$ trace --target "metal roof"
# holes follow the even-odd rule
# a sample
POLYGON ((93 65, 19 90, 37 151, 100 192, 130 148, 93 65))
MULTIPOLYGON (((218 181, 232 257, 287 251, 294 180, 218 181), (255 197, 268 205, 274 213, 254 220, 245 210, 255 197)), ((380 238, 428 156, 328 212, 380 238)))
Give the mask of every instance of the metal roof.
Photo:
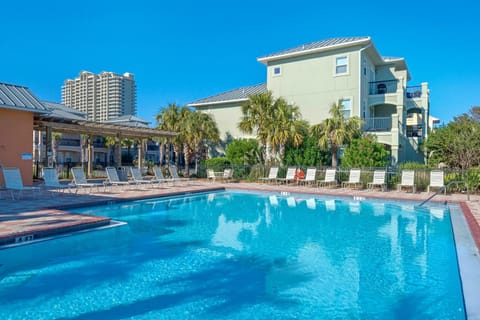
POLYGON ((42 104, 39 100, 27 87, 3 83, 0 83, 0 108, 8 109, 31 112, 41 113, 48 112, 47 108, 42 104))
POLYGON ((256 94, 262 93, 267 91, 266 83, 262 83, 257 85, 239 88, 222 93, 216 95, 194 101, 186 105, 194 107, 205 105, 226 103, 230 102, 243 101, 248 100, 249 96, 256 94))
POLYGON ((86 114, 78 110, 71 108, 59 103, 50 102, 42 101, 43 105, 51 112, 43 117, 49 117, 61 120, 75 120, 86 121, 87 119, 86 114))
POLYGON ((148 127, 149 121, 140 118, 133 115, 125 115, 119 117, 103 121, 103 123, 107 123, 114 124, 130 126, 137 127, 148 127))
POLYGON ((314 42, 295 47, 270 54, 260 57, 257 60, 261 62, 264 62, 278 58, 286 57, 294 55, 299 55, 322 50, 331 49, 338 47, 352 45, 359 43, 368 42, 370 41, 370 37, 366 36, 360 37, 351 37, 333 38, 314 42))

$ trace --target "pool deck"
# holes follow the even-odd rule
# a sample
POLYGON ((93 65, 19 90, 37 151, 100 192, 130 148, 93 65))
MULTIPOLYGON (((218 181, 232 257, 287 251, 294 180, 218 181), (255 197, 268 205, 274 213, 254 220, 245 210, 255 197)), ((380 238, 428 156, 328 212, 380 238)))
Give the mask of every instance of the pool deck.
MULTIPOLYGON (((0 202, 0 246, 24 243, 44 237, 104 226, 110 223, 109 218, 70 213, 69 208, 162 196, 178 195, 187 193, 227 189, 234 189, 297 193, 302 193, 351 197, 402 200, 416 201, 420 203, 431 195, 424 192, 414 194, 405 192, 389 191, 385 192, 362 189, 336 188, 321 188, 292 185, 274 185, 242 182, 236 183, 214 183, 203 180, 196 180, 188 184, 180 183, 166 187, 133 186, 123 189, 116 187, 108 187, 106 191, 93 191, 81 190, 77 193, 62 193, 44 190, 35 199, 28 193, 20 200, 12 200, 9 193, 2 191, 0 202)), ((476 244, 480 249, 480 195, 470 195, 469 201, 466 194, 439 194, 431 200, 435 202, 446 203, 459 203, 462 208, 476 244)))

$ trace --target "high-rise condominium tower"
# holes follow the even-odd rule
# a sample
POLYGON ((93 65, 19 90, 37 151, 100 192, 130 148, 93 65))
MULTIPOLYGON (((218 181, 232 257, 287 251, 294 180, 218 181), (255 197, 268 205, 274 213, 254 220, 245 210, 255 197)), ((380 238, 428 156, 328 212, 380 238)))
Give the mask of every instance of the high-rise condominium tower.
POLYGON ((136 87, 133 73, 127 73, 121 75, 110 72, 103 72, 97 75, 86 71, 82 71, 79 76, 73 80, 66 80, 62 89, 62 104, 71 107, 87 114, 87 119, 95 121, 101 121, 110 120, 125 115, 136 115, 136 87))

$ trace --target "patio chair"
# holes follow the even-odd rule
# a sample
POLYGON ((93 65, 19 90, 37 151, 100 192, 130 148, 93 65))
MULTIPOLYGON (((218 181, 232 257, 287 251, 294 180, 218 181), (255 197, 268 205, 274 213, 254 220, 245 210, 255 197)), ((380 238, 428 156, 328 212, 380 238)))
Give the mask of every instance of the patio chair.
POLYGON ((430 188, 438 188, 439 190, 443 188, 444 193, 446 196, 446 188, 444 184, 444 172, 441 170, 432 170, 430 173, 430 183, 427 188, 427 192, 429 193, 430 192, 430 188))
POLYGON ((207 169, 207 179, 213 181, 211 182, 215 182, 216 178, 216 176, 214 170, 210 169, 207 169))
POLYGON ((296 169, 297 168, 291 167, 287 169, 286 177, 284 178, 277 178, 276 180, 280 182, 281 183, 289 184, 291 181, 295 181, 295 177, 296 169))
POLYGON ((370 189, 372 189, 378 186, 380 187, 382 191, 386 191, 387 189, 387 185, 385 181, 386 170, 375 170, 373 176, 373 181, 367 184, 367 188, 370 189))
POLYGON ((410 188, 412 188, 412 192, 415 193, 416 191, 416 186, 414 182, 414 177, 415 173, 414 170, 404 170, 402 171, 401 180, 401 184, 400 182, 397 186, 397 190, 400 191, 401 191, 403 187, 410 188))
POLYGON ((120 186, 120 187, 130 185, 130 182, 120 180, 117 170, 115 167, 107 167, 105 168, 107 176, 107 180, 104 183, 105 185, 120 186))
POLYGON ((32 192, 32 197, 35 198, 36 193, 39 194, 41 188, 32 186, 24 186, 23 183, 20 170, 19 168, 3 168, 3 175, 5 184, 5 188, 9 191, 13 200, 15 200, 14 192, 18 192, 20 198, 23 194, 23 192, 28 191, 32 192))
POLYGON ((97 193, 99 190, 99 186, 103 186, 105 192, 106 188, 105 182, 90 182, 86 179, 85 174, 83 168, 79 167, 72 167, 71 171, 73 178, 72 184, 78 188, 89 188, 90 191, 93 187, 97 187, 97 193))
POLYGON ((164 177, 161 167, 157 166, 154 166, 153 168, 154 176, 155 174, 154 181, 159 183, 159 185, 165 183, 169 182, 173 182, 173 179, 167 178, 164 177))
MULTIPOLYGON (((59 182, 58 175, 56 169, 57 168, 49 167, 43 167, 42 170, 42 175, 44 179, 44 183, 43 187, 47 189, 56 190, 61 190, 63 194, 64 192, 65 194, 65 190, 71 191, 74 185, 70 184, 63 184, 59 182)), ((52 197, 56 194, 52 193, 52 197)), ((77 188, 76 191, 78 191, 77 188)))
POLYGON ((326 169, 325 176, 324 180, 317 181, 317 187, 322 186, 335 186, 337 185, 336 176, 336 169, 326 169))
POLYGON ((342 182, 342 187, 344 188, 349 186, 353 186, 355 187, 359 185, 361 185, 360 179, 361 175, 361 170, 359 169, 351 169, 349 175, 349 180, 347 181, 342 182))
POLYGON ((157 181, 153 179, 145 179, 142 175, 139 168, 137 167, 130 167, 130 171, 132 179, 132 182, 138 185, 141 184, 148 184, 153 185, 154 181, 155 182, 157 181))
POLYGON ((307 168, 306 174, 304 179, 303 179, 298 182, 304 185, 311 185, 315 183, 316 179, 316 168, 307 168))
POLYGON ((178 175, 177 167, 175 166, 169 166, 169 171, 172 178, 173 183, 174 182, 178 181, 179 182, 186 182, 190 181, 190 178, 183 178, 178 175))
POLYGON ((271 167, 269 171, 269 173, 268 177, 265 177, 259 178, 259 181, 265 181, 266 183, 273 182, 277 180, 279 168, 277 167, 271 167))
POLYGON ((231 168, 228 168, 224 169, 224 170, 222 178, 224 182, 232 181, 233 177, 233 169, 231 168))

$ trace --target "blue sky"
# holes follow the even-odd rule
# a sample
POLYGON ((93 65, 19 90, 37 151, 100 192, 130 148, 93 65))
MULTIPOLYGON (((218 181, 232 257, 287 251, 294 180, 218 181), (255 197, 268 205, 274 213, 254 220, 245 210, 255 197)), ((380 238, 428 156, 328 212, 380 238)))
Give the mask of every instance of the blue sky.
POLYGON ((405 57, 412 76, 409 86, 428 81, 431 93, 431 113, 445 123, 480 103, 480 33, 478 25, 480 6, 476 1, 328 1, 254 1, 250 0, 160 1, 129 0, 31 1, 8 1, 2 4, 2 40, 0 44, 0 81, 27 86, 42 100, 61 102, 61 87, 65 79, 74 78, 83 70, 94 72, 109 71, 118 73, 131 72, 136 76, 138 116, 154 123, 154 116, 170 102, 185 104, 194 100, 239 87, 261 83, 266 79, 265 67, 256 61, 257 57, 306 43, 334 37, 355 36, 371 36, 381 55, 405 57))

